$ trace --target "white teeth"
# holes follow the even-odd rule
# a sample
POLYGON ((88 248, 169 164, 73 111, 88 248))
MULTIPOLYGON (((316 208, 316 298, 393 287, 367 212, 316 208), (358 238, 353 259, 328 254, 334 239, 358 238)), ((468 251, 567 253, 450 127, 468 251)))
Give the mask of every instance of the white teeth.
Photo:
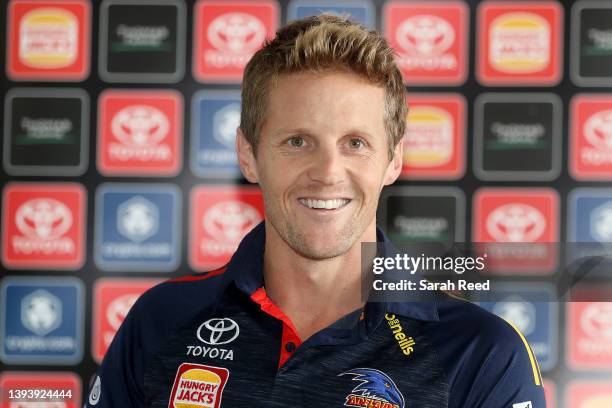
POLYGON ((313 199, 298 199, 301 203, 310 208, 321 209, 336 209, 343 206, 348 203, 349 200, 345 199, 320 200, 313 199))

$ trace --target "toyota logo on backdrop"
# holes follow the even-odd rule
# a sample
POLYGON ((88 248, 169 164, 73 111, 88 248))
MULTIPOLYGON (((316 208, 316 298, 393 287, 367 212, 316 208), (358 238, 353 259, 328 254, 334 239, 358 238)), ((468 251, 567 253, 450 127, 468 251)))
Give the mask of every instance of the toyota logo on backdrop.
POLYGON ((238 337, 239 333, 239 326, 234 320, 227 318, 212 318, 203 323, 198 327, 197 334, 198 339, 204 343, 210 345, 222 345, 230 343, 238 337))

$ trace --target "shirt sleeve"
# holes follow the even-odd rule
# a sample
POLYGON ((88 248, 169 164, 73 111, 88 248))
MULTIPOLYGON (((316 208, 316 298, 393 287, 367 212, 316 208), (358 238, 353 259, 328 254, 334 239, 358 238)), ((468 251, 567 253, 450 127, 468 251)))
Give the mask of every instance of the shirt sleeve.
POLYGON ((471 389, 464 406, 485 408, 489 407, 510 408, 546 408, 542 377, 534 354, 522 333, 508 322, 509 329, 503 331, 505 339, 501 339, 495 347, 491 349, 484 363, 481 367, 471 389))
POLYGON ((145 407, 144 381, 144 368, 145 362, 143 342, 142 319, 139 312, 140 306, 138 300, 129 312, 114 338, 91 385, 89 392, 85 397, 85 408, 136 407, 145 407))

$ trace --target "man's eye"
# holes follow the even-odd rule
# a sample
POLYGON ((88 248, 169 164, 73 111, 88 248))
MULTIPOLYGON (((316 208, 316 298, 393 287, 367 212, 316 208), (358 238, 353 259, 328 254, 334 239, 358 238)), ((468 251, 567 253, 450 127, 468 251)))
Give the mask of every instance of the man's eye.
POLYGON ((355 139, 350 139, 349 144, 350 148, 356 149, 360 148, 364 146, 364 142, 360 139, 359 139, 353 138, 355 139))
POLYGON ((304 146, 305 140, 301 137, 292 137, 286 142, 292 147, 300 147, 304 146))

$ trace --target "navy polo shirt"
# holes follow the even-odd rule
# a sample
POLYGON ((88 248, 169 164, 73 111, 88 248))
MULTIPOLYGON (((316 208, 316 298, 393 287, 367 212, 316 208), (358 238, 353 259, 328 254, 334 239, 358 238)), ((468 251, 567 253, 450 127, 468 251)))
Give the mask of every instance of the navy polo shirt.
MULTIPOLYGON (((149 290, 136 302, 113 340, 86 398, 86 407, 330 407, 405 408, 444 407, 545 408, 541 376, 534 355, 524 337, 508 323, 477 306, 441 293, 434 302, 367 302, 363 310, 353 312, 302 342, 291 322, 267 296, 263 284, 264 226, 263 222, 245 237, 227 266, 214 271, 169 280, 149 290)), ((378 240, 387 241, 381 232, 378 240)))

